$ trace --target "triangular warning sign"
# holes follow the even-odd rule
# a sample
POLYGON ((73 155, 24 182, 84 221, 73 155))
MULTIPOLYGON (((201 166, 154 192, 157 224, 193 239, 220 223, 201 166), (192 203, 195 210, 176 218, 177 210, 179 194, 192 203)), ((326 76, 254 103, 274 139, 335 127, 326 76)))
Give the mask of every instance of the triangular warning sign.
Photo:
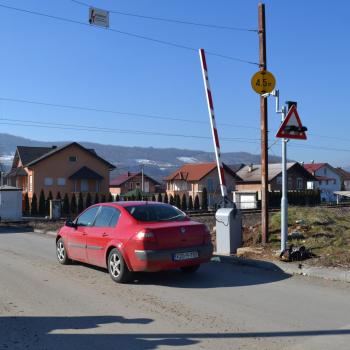
POLYGON ((298 139, 307 140, 306 133, 307 128, 302 125, 301 121, 299 116, 295 105, 292 105, 287 114, 276 135, 277 138, 298 139))

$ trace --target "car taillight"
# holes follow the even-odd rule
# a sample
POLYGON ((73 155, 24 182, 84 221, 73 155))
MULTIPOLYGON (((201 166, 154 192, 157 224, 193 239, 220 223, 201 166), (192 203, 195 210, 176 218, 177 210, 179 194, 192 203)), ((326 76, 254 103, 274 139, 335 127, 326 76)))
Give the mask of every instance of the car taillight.
POLYGON ((155 234, 153 232, 145 231, 147 230, 142 230, 136 234, 136 238, 137 240, 146 241, 151 241, 155 242, 156 240, 155 234))

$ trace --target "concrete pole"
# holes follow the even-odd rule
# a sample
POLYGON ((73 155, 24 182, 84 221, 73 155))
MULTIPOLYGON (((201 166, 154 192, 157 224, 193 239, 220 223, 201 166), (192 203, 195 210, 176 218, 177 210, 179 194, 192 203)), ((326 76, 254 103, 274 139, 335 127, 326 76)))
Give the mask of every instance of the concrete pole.
MULTIPOLYGON (((284 138, 282 140, 282 186, 281 209, 281 252, 287 248, 288 232, 288 199, 287 197, 288 193, 287 180, 288 182, 287 169, 287 144, 288 140, 284 138)), ((283 123, 286 113, 286 109, 283 105, 281 114, 283 123)))

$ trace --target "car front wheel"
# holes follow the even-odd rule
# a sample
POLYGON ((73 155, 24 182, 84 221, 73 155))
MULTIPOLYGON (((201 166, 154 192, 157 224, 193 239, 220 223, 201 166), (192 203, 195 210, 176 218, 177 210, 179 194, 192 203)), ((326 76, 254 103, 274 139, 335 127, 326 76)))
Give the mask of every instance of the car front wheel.
POLYGON ((113 248, 109 254, 108 259, 108 269, 110 276, 112 280, 118 283, 124 283, 128 282, 131 278, 132 274, 128 268, 122 255, 116 248, 113 248))

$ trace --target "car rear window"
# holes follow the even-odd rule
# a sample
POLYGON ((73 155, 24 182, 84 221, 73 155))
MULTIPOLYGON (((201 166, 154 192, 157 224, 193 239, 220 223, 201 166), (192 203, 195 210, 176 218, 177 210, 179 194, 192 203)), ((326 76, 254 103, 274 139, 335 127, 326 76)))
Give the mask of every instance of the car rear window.
POLYGON ((187 217, 185 214, 176 208, 170 205, 160 205, 149 204, 145 205, 126 206, 125 208, 136 220, 141 221, 147 222, 168 221, 176 221, 183 220, 187 217))

